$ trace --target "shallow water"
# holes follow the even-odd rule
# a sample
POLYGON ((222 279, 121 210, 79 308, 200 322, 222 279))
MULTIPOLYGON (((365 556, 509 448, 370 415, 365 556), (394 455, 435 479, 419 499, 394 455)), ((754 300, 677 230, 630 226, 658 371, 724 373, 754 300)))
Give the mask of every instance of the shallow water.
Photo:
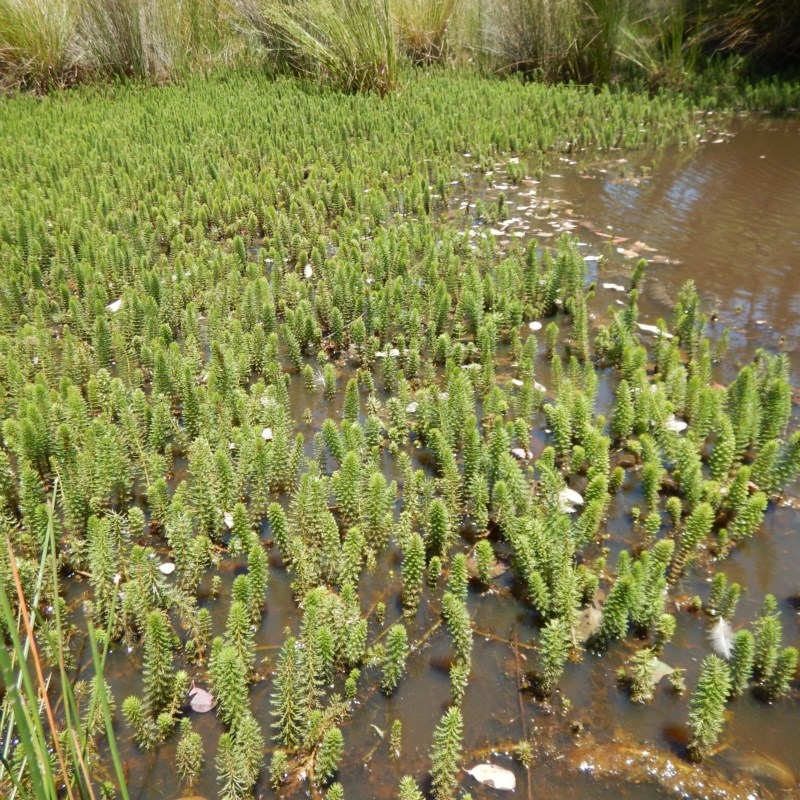
MULTIPOLYGON (((640 161, 564 171, 561 178, 545 178, 544 189, 569 199, 577 214, 597 224, 597 228, 627 239, 618 246, 624 249, 642 241, 670 262, 651 265, 643 299, 652 303, 652 312, 664 314, 663 300, 673 296, 685 281, 692 278, 706 301, 706 312, 717 311, 721 324, 732 326, 745 339, 797 355, 800 342, 800 122, 749 119, 732 121, 728 132, 693 149, 669 150, 659 157, 652 170, 642 169, 640 161)), ((613 282, 615 271, 608 263, 600 276, 613 282)))
MULTIPOLYGON (((640 304, 642 322, 669 316, 678 289, 689 277, 696 282, 707 312, 716 311, 715 331, 730 326, 732 361, 745 362, 757 346, 789 352, 795 376, 800 374, 800 123, 737 119, 727 134, 692 148, 665 152, 653 166, 623 160, 584 165, 555 163, 539 183, 529 181, 518 187, 503 185, 500 170, 488 191, 484 181, 480 195, 490 202, 502 191, 508 205, 507 216, 520 219, 501 231, 524 240, 539 232, 574 231, 595 267, 597 317, 626 295, 601 286, 604 282, 626 284, 637 257, 651 259, 640 304)), ((516 599, 510 572, 485 595, 471 588, 469 603, 475 629, 472 675, 464 702, 465 766, 489 758, 517 772, 517 796, 533 797, 650 799, 668 796, 702 796, 673 780, 656 781, 630 769, 630 749, 648 748, 680 762, 687 704, 662 682, 651 705, 633 705, 613 677, 632 647, 628 642, 615 645, 602 659, 587 653, 581 663, 568 666, 552 707, 518 692, 518 684, 535 659, 529 643, 538 622, 527 606, 516 599), (526 736, 534 740, 538 757, 529 774, 508 756, 509 747, 526 736), (605 755, 614 763, 617 777, 598 779, 599 768, 587 767, 605 755)), ((349 800, 394 796, 402 774, 426 775, 432 731, 449 702, 448 664, 449 640, 436 613, 424 600, 414 620, 407 622, 410 642, 424 642, 409 658, 408 673, 390 699, 378 693, 359 697, 360 707, 343 726, 347 756, 338 776, 349 800), (399 761, 388 757, 388 729, 395 718, 403 722, 403 752, 399 761)), ((725 749, 707 765, 709 780, 746 788, 760 782, 767 797, 786 790, 765 764, 778 763, 800 776, 800 749, 797 745, 798 704, 796 694, 770 707, 747 695, 734 701, 723 737, 725 749)), ((800 645, 800 616, 789 600, 800 592, 796 563, 800 553, 800 517, 793 507, 772 507, 760 532, 718 567, 746 587, 733 626, 752 622, 767 591, 779 598, 786 644, 800 645)), ((123 725, 119 725, 134 798, 176 797, 180 794, 173 761, 175 738, 152 755, 139 754, 123 725)), ((261 673, 266 676, 284 638, 285 612, 294 605, 286 573, 273 563, 265 615, 257 637, 261 673)), ((705 616, 680 609, 678 632, 661 659, 685 670, 687 687, 693 688, 701 659, 708 653, 705 616)), ((385 600, 387 625, 400 618, 398 554, 387 552, 373 575, 364 575, 359 588, 363 613, 385 600)), ((195 794, 216 797, 212 744, 223 728, 214 715, 191 715, 207 746, 208 762, 195 794)), ((612 554, 630 541, 629 509, 639 500, 622 492, 612 503, 608 525, 612 554)), ((111 657, 110 681, 119 700, 138 688, 138 662, 119 648, 111 657)), ((298 375, 292 385, 293 416, 298 420, 309 405, 314 417, 305 439, 333 409, 306 394, 298 375)), ((269 679, 251 687, 251 704, 266 733, 270 730, 269 679)), ((677 596, 705 595, 709 571, 693 570, 673 592, 677 596)), ((486 226, 469 216, 469 205, 453 212, 463 214, 466 235, 485 236, 486 226)), ((461 787, 480 799, 495 794, 465 776, 461 787)), ((237 565, 228 563, 223 576, 223 592, 231 585, 237 565)), ((215 634, 223 630, 225 609, 216 608, 215 634)), ((262 796, 271 796, 264 771, 258 788, 262 796)), ((464 200, 474 204, 475 185, 464 200)), ((380 630, 372 621, 370 638, 380 630)), ((539 380, 548 383, 544 365, 539 380)))

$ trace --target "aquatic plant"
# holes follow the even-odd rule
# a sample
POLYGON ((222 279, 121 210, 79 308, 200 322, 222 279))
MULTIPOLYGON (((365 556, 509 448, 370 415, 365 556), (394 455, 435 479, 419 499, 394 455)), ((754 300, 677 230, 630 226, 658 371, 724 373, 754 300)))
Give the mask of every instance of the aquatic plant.
POLYGON ((199 733, 194 731, 188 718, 184 718, 180 723, 180 736, 176 750, 176 768, 182 780, 190 787, 195 784, 201 772, 205 758, 202 739, 199 733))
POLYGON ((381 689, 389 695, 396 687, 405 669, 405 664, 408 653, 408 639, 406 629, 403 625, 398 623, 392 626, 388 631, 382 667, 381 689))
POLYGON ((634 702, 645 703, 651 701, 655 692, 656 682, 654 673, 657 660, 650 648, 641 648, 630 658, 631 670, 631 698, 634 702))
POLYGON ((571 644, 571 634, 570 629, 565 620, 558 618, 552 618, 546 623, 540 634, 538 641, 538 657, 540 668, 537 676, 538 680, 538 689, 544 697, 548 697, 552 692, 558 680, 562 674, 568 657, 571 644))
POLYGON ((709 655, 703 660, 696 689, 692 694, 690 702, 689 727, 691 736, 688 747, 690 756, 695 760, 699 761, 711 754, 718 740, 724 725, 725 704, 731 688, 731 679, 728 667, 723 660, 714 655, 709 655))
POLYGON ((218 699, 218 716, 233 729, 248 710, 247 670, 235 645, 226 643, 219 637, 212 642, 211 655, 209 661, 209 669, 211 676, 212 693, 218 699))
POLYGON ((752 676, 755 656, 755 642, 752 633, 746 628, 733 635, 730 654, 731 694, 737 696, 743 694, 752 676))
POLYGON ((290 750, 296 748, 302 741, 307 723, 306 689, 308 680, 306 672, 306 667, 296 641, 293 637, 288 637, 282 646, 278 660, 271 698, 271 704, 273 708, 273 729, 275 733, 274 739, 281 742, 290 750))
POLYGON ((324 785, 335 775, 344 750, 344 737, 339 727, 333 727, 326 730, 319 745, 315 760, 314 775, 315 782, 319 785, 324 785))
POLYGON ((469 613, 464 601, 448 591, 442 596, 442 613, 453 642, 453 646, 456 656, 468 663, 470 659, 473 641, 469 613))
POLYGON ((422 800, 424 796, 416 782, 412 776, 406 775, 401 778, 398 793, 398 800, 422 800))
POLYGON ((460 709, 456 706, 452 706, 442 717, 434 730, 433 743, 430 754, 431 764, 430 770, 433 794, 436 800, 447 800, 453 797, 458 783, 458 775, 462 753, 463 721, 460 709))
MULTIPOLYGON (((0 530, 16 549, 22 595, 36 596, 53 484, 59 573, 73 575, 93 601, 85 616, 103 627, 102 644, 120 642, 105 669, 110 686, 124 652, 143 660, 141 682, 119 707, 136 743, 156 749, 173 733, 189 688, 184 663, 208 676, 226 738, 212 742, 220 792, 246 797, 262 765, 259 720, 265 694, 249 683, 274 669, 269 722, 277 745, 270 782, 291 792, 302 774, 329 784, 352 755, 334 733, 399 684, 407 655, 426 644, 453 649, 447 664, 453 707, 464 703, 486 649, 511 646, 479 623, 501 602, 535 617, 540 629, 512 649, 536 653, 542 696, 556 690, 567 660, 635 634, 655 656, 690 618, 670 611, 678 580, 690 581, 756 533, 771 499, 797 471, 800 440, 786 425, 786 365, 761 354, 727 390, 719 387, 696 291, 681 292, 681 316, 655 333, 638 328, 640 298, 634 293, 600 333, 593 327, 589 267, 573 238, 503 244, 484 228, 512 220, 514 198, 493 186, 510 153, 523 149, 606 148, 607 126, 621 146, 657 145, 686 126, 689 107, 669 100, 483 79, 466 73, 432 75, 389 97, 311 91, 302 83, 249 73, 139 92, 125 85, 31 105, 8 101, 0 168, 2 273, 7 291, 0 295, 0 530), (613 575, 608 572, 605 540, 624 523, 629 489, 643 497, 613 575), (534 382, 544 348, 552 351, 547 390, 534 382), (476 170, 486 171, 487 196, 474 206, 476 170), (770 408, 776 421, 745 419, 752 404, 770 408), (260 623, 267 605, 288 629, 260 623), (202 152, 174 146, 189 139, 208 143, 202 152), (114 169, 97 163, 97 152, 112 152, 114 169), (475 106, 496 123, 474 125, 475 106)), ((47 698, 65 713, 56 726, 67 751, 66 717, 84 718, 84 700, 57 702, 76 657, 57 643, 84 620, 44 581, 36 637, 42 663, 56 675, 47 698)), ((758 675, 730 643, 738 690, 775 698, 785 692, 793 658, 770 623, 755 624, 758 675)), ((715 579, 705 610, 730 622, 741 588, 715 579)), ((175 738, 187 782, 199 767, 197 739, 185 724, 175 738)), ((81 734, 89 764, 107 769, 93 740, 102 730, 96 709, 81 734)), ((12 598, 10 620, 20 613, 10 561, 0 552, 0 581, 12 598)), ((514 165, 508 180, 522 181, 547 162, 534 154, 514 165)), ((89 702, 97 707, 106 681, 98 681, 89 702)), ((438 793, 450 794, 446 768, 438 793)), ((386 736, 374 758, 387 758, 386 736)))

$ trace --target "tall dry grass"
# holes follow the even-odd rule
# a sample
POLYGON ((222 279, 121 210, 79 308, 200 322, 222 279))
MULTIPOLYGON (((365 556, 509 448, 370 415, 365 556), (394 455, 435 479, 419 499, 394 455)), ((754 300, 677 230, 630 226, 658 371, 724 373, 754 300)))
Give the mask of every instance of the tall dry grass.
POLYGON ((400 47, 405 55, 415 64, 425 64, 442 63, 456 56, 458 47, 458 40, 455 34, 455 24, 463 5, 463 0, 394 0, 391 4, 391 14, 400 47))
POLYGON ((268 0, 231 0, 243 29, 256 36, 271 66, 278 70, 304 76, 347 91, 369 90, 386 93, 396 86, 398 78, 398 56, 397 43, 387 0, 298 0, 291 2, 268 0))
POLYGON ((68 85, 78 78, 92 75, 126 77, 163 81, 192 68, 221 60, 230 60, 230 53, 241 49, 231 33, 227 0, 0 0, 0 88, 20 88, 41 90, 68 85))
POLYGON ((20 88, 40 90, 65 85, 73 75, 78 61, 77 44, 75 34, 75 13, 74 0, 0 0, 0 88, 20 88))

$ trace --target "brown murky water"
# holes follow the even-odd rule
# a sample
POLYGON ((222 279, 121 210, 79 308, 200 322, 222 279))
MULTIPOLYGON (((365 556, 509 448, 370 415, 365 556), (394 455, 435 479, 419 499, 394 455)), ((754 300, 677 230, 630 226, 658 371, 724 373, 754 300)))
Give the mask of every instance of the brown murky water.
MULTIPOLYGON (((640 307, 643 322, 670 317, 672 299, 686 279, 694 279, 709 311, 719 316, 715 328, 731 327, 731 361, 746 361, 757 346, 790 353, 795 377, 800 374, 800 122, 734 121, 728 134, 697 148, 664 153, 652 168, 622 160, 583 166, 556 162, 538 184, 530 181, 518 187, 502 184, 500 170, 490 190, 481 175, 481 194, 487 203, 503 192, 508 210, 494 232, 500 243, 539 234, 543 246, 563 229, 580 238, 598 283, 596 314, 626 297, 603 283, 626 285, 636 257, 650 259, 640 307)), ((517 797, 648 799, 661 797, 794 796, 800 771, 798 695, 770 707, 747 695, 732 702, 722 750, 691 783, 681 754, 688 702, 662 684, 650 706, 636 706, 616 684, 615 673, 627 656, 627 644, 618 644, 600 659, 587 653, 582 663, 568 666, 553 706, 546 707, 518 692, 518 682, 535 658, 528 644, 535 630, 533 615, 512 593, 512 576, 508 572, 487 595, 471 589, 469 604, 476 631, 472 675, 464 703, 466 767, 488 758, 517 772, 517 797), (537 758, 528 773, 509 757, 509 746, 526 736, 533 740, 537 758), (635 756, 643 750, 658 755, 654 763, 635 756)), ((338 774, 348 800, 395 797, 401 775, 426 775, 432 732, 450 699, 447 665, 450 644, 434 610, 424 603, 408 626, 410 642, 425 642, 410 656, 407 675, 392 698, 369 694, 343 728, 348 759, 338 774), (398 762, 389 758, 387 730, 395 718, 403 721, 403 753, 398 762)), ((791 602, 800 592, 800 512, 790 507, 772 507, 761 531, 720 566, 730 579, 747 587, 733 626, 751 622, 768 591, 780 601, 785 644, 800 645, 800 615, 791 602)), ((180 796, 173 764, 174 741, 151 756, 138 753, 123 725, 119 727, 134 800, 180 796)), ((294 606, 285 571, 273 564, 266 613, 257 638, 265 677, 283 639, 287 608, 294 606)), ((705 617, 679 610, 679 632, 661 657, 669 664, 687 669, 686 685, 693 688, 701 660, 708 652, 705 617)), ((389 552, 374 574, 363 577, 360 591, 363 611, 385 599, 387 625, 399 619, 399 564, 389 552)), ((223 730, 213 715, 193 715, 195 727, 207 743, 207 766, 195 793, 210 798, 217 795, 212 744, 223 730)), ((628 510, 640 500, 622 492, 611 507, 609 526, 613 554, 626 544, 629 526, 628 510)), ((266 732, 270 731, 269 679, 252 687, 251 703, 266 732)), ((465 234, 480 240, 490 226, 476 223, 470 211, 476 197, 474 186, 461 208, 465 234)), ((708 575, 692 573, 675 592, 689 597, 706 594, 708 575)), ((295 419, 300 419, 309 401, 297 376, 292 389, 295 419)), ((138 666, 129 654, 118 651, 111 656, 123 675, 135 674, 138 666)), ((138 689, 138 679, 114 678, 113 689, 119 700, 138 689)), ((464 775, 462 790, 487 799, 496 793, 464 775)), ((221 633, 226 608, 210 602, 221 633)), ((235 575, 235 563, 223 576, 225 591, 235 575)), ((328 405, 315 414, 315 425, 332 412, 328 405)), ((265 771, 258 794, 270 798, 265 771)))

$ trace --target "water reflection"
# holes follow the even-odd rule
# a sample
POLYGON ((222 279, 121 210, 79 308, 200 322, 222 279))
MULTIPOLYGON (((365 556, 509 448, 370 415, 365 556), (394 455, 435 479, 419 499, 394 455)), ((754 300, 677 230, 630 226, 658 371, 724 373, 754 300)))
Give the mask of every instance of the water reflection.
POLYGON ((672 291, 691 277, 709 304, 720 309, 723 323, 750 330, 760 320, 787 337, 784 342, 774 341, 790 352, 800 350, 800 146, 800 123, 796 121, 738 121, 733 122, 731 134, 692 150, 666 152, 652 172, 630 164, 588 172, 593 179, 567 172, 557 185, 574 204, 576 213, 627 238, 642 240, 676 263, 650 269, 672 291))

